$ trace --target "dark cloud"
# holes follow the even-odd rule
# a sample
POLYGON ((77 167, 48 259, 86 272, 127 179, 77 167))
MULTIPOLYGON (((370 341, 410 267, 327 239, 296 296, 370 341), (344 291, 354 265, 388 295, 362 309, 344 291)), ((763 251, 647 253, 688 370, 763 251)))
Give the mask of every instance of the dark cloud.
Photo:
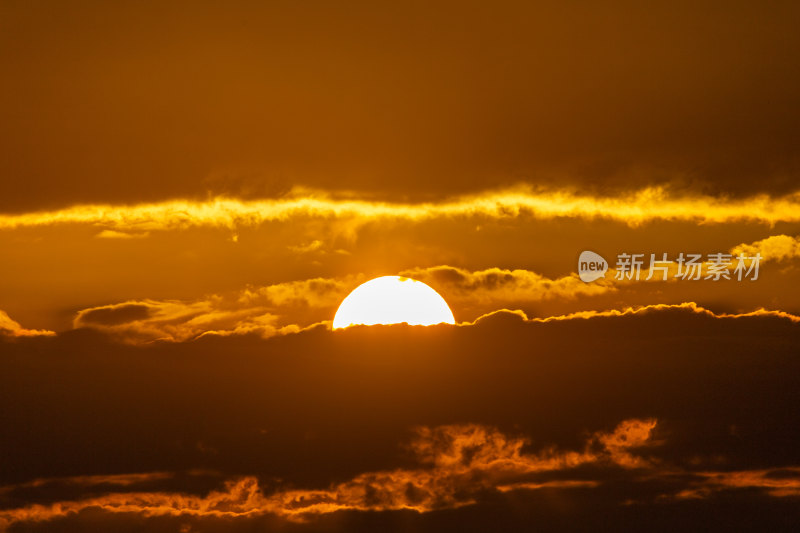
MULTIPOLYGON (((641 499, 636 504, 653 504, 660 500, 708 499, 716 492, 741 490, 764 491, 765 495, 779 498, 800 497, 800 467, 784 469, 694 473, 650 461, 640 455, 643 448, 665 444, 652 438, 657 421, 632 419, 621 422, 612 432, 596 432, 589 437, 582 451, 568 451, 551 448, 532 453, 524 449, 530 445, 529 440, 504 434, 491 427, 465 424, 418 428, 416 437, 409 446, 420 466, 416 468, 361 473, 352 479, 321 489, 310 490, 295 488, 265 492, 253 476, 225 482, 222 488, 201 496, 160 491, 105 492, 99 496, 0 510, 0 525, 27 525, 64 519, 91 509, 113 514, 122 513, 150 517, 227 518, 237 520, 271 515, 291 522, 308 523, 330 514, 350 511, 375 512, 412 510, 421 513, 476 505, 488 494, 521 492, 520 498, 535 498, 540 491, 601 490, 612 478, 623 479, 634 485, 659 483, 676 494, 660 494, 655 502, 641 499)), ((161 472, 125 476, 85 476, 64 479, 63 483, 101 489, 116 485, 124 487, 170 478, 161 472)), ((7 487, 6 493, 47 484, 48 480, 37 480, 18 487, 7 487)))
MULTIPOLYGON (((89 330, 4 343, 0 360, 0 425, 11 430, 0 434, 2 480, 8 486, 61 477, 173 472, 179 477, 154 482, 147 494, 181 495, 187 501, 206 501, 210 491, 229 494, 224 481, 249 479, 230 503, 246 506, 252 486, 262 495, 325 494, 333 491, 398 482, 392 471, 429 475, 463 452, 456 464, 487 464, 453 486, 473 491, 451 493, 475 504, 410 516, 401 510, 366 515, 344 511, 285 528, 389 529, 411 524, 421 530, 453 528, 502 516, 500 529, 513 530, 543 520, 545 529, 564 523, 563 508, 576 517, 604 516, 609 524, 631 529, 660 521, 659 527, 690 519, 724 530, 730 516, 781 511, 785 524, 797 524, 798 517, 784 501, 794 501, 800 457, 792 443, 800 439, 794 413, 800 376, 796 348, 800 335, 797 324, 779 316, 717 317, 687 308, 656 308, 643 313, 543 322, 504 319, 502 314, 471 327, 358 327, 336 332, 319 329, 267 339, 246 335, 137 347, 117 344, 89 330), (531 477, 519 470, 476 492, 472 483, 501 465, 529 464, 544 457, 575 459, 531 477), (197 470, 215 473, 205 479, 179 474, 197 470), (484 445, 453 449, 461 438, 484 445), (658 421, 652 433, 640 430, 646 420, 658 421), (507 517, 502 509, 519 509, 507 517)), ((201 530, 243 526, 222 515, 204 521, 195 516, 143 517, 134 510, 112 518, 91 506, 50 526, 85 530, 89 523, 176 530, 184 523, 201 530)), ((0 494, 0 504, 7 510, 120 493, 123 503, 136 486, 120 490, 106 485, 100 493, 78 488, 45 497, 31 490, 0 494)), ((405 497, 424 502, 424 489, 444 498, 448 491, 425 483, 408 487, 405 497)), ((364 501, 381 502, 380 491, 364 501)), ((743 522, 742 528, 758 529, 755 523, 743 522)))
MULTIPOLYGON (((257 479, 249 477, 226 482, 222 490, 214 491, 203 497, 163 492, 111 492, 93 498, 56 502, 48 506, 36 505, 0 512, 0 525, 56 520, 94 507, 112 513, 134 513, 146 516, 194 516, 205 517, 228 516, 234 518, 271 514, 293 521, 303 521, 322 515, 351 510, 367 511, 410 510, 425 512, 474 504, 478 495, 487 490, 511 491, 598 486, 596 481, 579 479, 541 479, 542 474, 572 470, 584 464, 601 464, 605 467, 640 468, 647 466, 647 461, 634 455, 637 449, 648 444, 656 420, 630 420, 622 422, 612 433, 595 433, 583 451, 544 450, 535 454, 523 452, 526 439, 505 435, 490 427, 467 424, 419 428, 410 448, 423 467, 363 473, 350 480, 319 490, 290 489, 264 494, 257 479), (591 443, 598 443, 595 450, 590 449, 591 443)), ((66 479, 66 483, 99 487, 116 484, 129 485, 165 478, 159 474, 143 474, 139 476, 88 476, 66 479)))

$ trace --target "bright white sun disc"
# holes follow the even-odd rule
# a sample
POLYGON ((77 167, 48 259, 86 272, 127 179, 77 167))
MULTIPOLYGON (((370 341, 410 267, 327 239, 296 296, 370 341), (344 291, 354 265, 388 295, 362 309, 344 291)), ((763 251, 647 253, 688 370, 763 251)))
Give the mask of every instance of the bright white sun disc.
POLYGON ((355 325, 367 325, 407 323, 411 325, 431 325, 443 323, 455 324, 454 317, 446 302, 434 289, 422 282, 398 276, 383 276, 364 283, 352 291, 342 302, 335 315, 333 322, 333 330, 355 325))

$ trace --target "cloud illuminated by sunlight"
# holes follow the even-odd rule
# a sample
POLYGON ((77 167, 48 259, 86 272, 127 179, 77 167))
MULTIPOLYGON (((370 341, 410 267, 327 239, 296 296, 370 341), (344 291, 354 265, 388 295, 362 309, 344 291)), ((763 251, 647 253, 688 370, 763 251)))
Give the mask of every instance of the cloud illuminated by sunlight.
POLYGON ((367 511, 412 510, 419 512, 456 508, 475 503, 477 494, 486 490, 508 491, 517 489, 530 490, 538 483, 540 488, 572 488, 598 485, 594 480, 572 479, 543 482, 537 476, 547 472, 568 471, 583 465, 596 464, 609 468, 638 469, 651 465, 648 460, 634 454, 648 445, 657 423, 655 419, 631 419, 621 422, 612 432, 596 432, 589 437, 583 449, 578 451, 549 448, 531 454, 523 449, 529 442, 527 438, 508 435, 494 428, 478 424, 460 424, 417 428, 416 437, 408 446, 421 466, 414 468, 366 472, 322 489, 287 489, 264 495, 256 477, 246 477, 227 482, 222 490, 213 491, 204 497, 178 493, 154 492, 111 493, 85 500, 60 502, 50 505, 35 505, 23 508, 0 510, 0 526, 26 522, 39 522, 61 518, 92 508, 114 513, 138 513, 144 516, 210 516, 234 518, 270 514, 294 520, 340 511, 354 510, 367 511))
POLYGON ((748 244, 741 244, 733 248, 730 252, 735 255, 742 254, 749 256, 755 256, 758 252, 764 260, 773 261, 779 261, 793 259, 800 257, 800 238, 786 235, 776 235, 748 244))
MULTIPOLYGON (((479 424, 459 424, 418 428, 416 438, 408 445, 420 467, 366 472, 324 488, 312 489, 292 488, 265 493, 256 477, 249 476, 227 481, 222 488, 204 496, 164 491, 111 492, 84 499, 0 510, 0 529, 23 523, 39 523, 63 518, 91 509, 108 513, 134 513, 146 517, 164 516, 211 517, 234 519, 271 515, 294 521, 306 521, 316 516, 343 511, 386 511, 411 510, 421 513, 442 509, 453 509, 477 503, 479 495, 491 491, 507 493, 512 491, 594 489, 603 484, 608 473, 622 471, 633 481, 663 480, 675 491, 658 494, 657 499, 701 499, 723 490, 761 490, 768 496, 780 498, 800 495, 800 467, 786 467, 777 470, 689 471, 646 456, 646 448, 664 444, 653 439, 657 419, 626 419, 610 432, 598 431, 588 437, 582 450, 561 450, 551 447, 532 453, 525 450, 531 441, 479 424), (546 475, 561 472, 556 478, 546 475), (580 468, 592 464, 592 469, 580 468)), ((76 480, 82 484, 130 484, 170 477, 165 472, 110 476, 85 476, 76 480)), ((63 481, 74 484, 74 477, 63 481)), ((56 479, 43 482, 59 483, 56 479)))
POLYGON ((477 325, 483 320, 505 316, 528 322, 546 322, 600 318, 607 317, 617 317, 673 310, 683 311, 719 319, 734 319, 760 317, 772 317, 786 319, 793 323, 800 323, 800 316, 780 310, 771 310, 760 308, 750 312, 734 313, 717 313, 701 306, 694 302, 685 302, 678 304, 654 304, 639 306, 631 306, 619 309, 577 311, 577 312, 540 318, 539 317, 529 318, 524 311, 520 310, 501 309, 484 314, 472 322, 461 323, 466 326, 477 325))
POLYGON ((178 200, 136 205, 79 205, 57 210, 0 215, 0 229, 71 224, 91 224, 109 229, 142 232, 153 230, 176 230, 199 226, 233 228, 302 217, 349 220, 364 222, 383 219, 419 221, 455 217, 481 217, 497 219, 527 216, 543 219, 566 217, 612 219, 634 226, 652 220, 675 220, 705 223, 723 223, 739 221, 752 221, 770 224, 800 221, 800 192, 778 197, 760 195, 739 199, 727 199, 704 195, 672 195, 663 187, 647 188, 614 197, 597 197, 564 190, 535 190, 529 187, 520 187, 513 189, 492 191, 433 202, 413 203, 381 202, 355 198, 338 198, 327 193, 302 190, 283 198, 256 200, 221 198, 205 201, 178 200))
POLYGON ((6 312, 0 310, 0 335, 15 337, 51 336, 55 335, 55 332, 47 330, 31 329, 24 328, 17 322, 11 319, 6 312))

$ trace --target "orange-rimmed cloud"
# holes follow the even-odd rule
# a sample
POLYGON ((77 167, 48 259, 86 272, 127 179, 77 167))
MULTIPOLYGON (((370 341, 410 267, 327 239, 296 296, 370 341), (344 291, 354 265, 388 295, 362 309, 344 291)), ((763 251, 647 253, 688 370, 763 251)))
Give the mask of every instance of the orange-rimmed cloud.
POLYGON ((91 487, 95 487, 104 485, 121 486, 131 486, 174 478, 174 473, 163 471, 161 472, 150 472, 119 474, 93 475, 83 475, 55 478, 39 478, 23 483, 0 487, 0 493, 22 488, 36 488, 45 487, 53 485, 74 485, 91 487))
POLYGON ((696 472, 692 474, 696 479, 689 488, 680 491, 670 497, 678 499, 695 499, 706 498, 717 492, 729 490, 752 488, 762 489, 768 494, 775 497, 781 497, 800 496, 800 467, 783 467, 785 468, 745 470, 741 471, 716 472, 712 471, 696 472))
POLYGON ((609 317, 619 317, 629 315, 635 315, 670 310, 679 310, 707 316, 719 319, 733 319, 759 317, 772 317, 786 319, 794 323, 800 323, 800 316, 783 311, 760 308, 753 311, 741 313, 717 313, 701 306, 694 302, 685 302, 678 304, 654 304, 639 306, 631 306, 619 309, 578 311, 566 314, 547 317, 537 317, 529 318, 523 310, 515 310, 503 309, 491 312, 483 315, 472 322, 466 322, 462 325, 475 325, 485 320, 504 315, 513 316, 524 321, 545 323, 554 321, 575 320, 609 317))
POLYGON ((78 311, 73 321, 73 328, 90 328, 103 331, 123 341, 138 344, 156 341, 186 341, 205 335, 226 335, 255 334, 265 337, 298 332, 305 328, 330 319, 335 308, 350 291, 366 279, 361 275, 339 278, 317 278, 284 282, 260 287, 250 287, 234 293, 221 295, 208 295, 192 301, 144 299, 91 307, 78 311), (297 310, 306 314, 312 309, 311 319, 300 325, 286 316, 297 310))
POLYGON ((199 226, 233 228, 305 217, 364 221, 391 219, 416 221, 457 217, 481 217, 499 219, 526 216, 545 219, 560 217, 603 218, 635 225, 654 220, 676 220, 709 223, 752 221, 770 224, 800 221, 800 191, 779 197, 760 195, 740 199, 722 198, 705 195, 674 195, 663 187, 651 187, 612 197, 591 196, 568 190, 547 190, 521 186, 513 189, 491 191, 434 202, 406 203, 378 201, 339 196, 317 191, 299 190, 286 197, 275 199, 249 200, 221 198, 205 201, 176 200, 136 205, 79 205, 56 210, 0 215, 0 229, 68 224, 85 224, 122 232, 141 232, 160 230, 175 230, 199 226))
POLYGON ((559 298, 571 300, 581 296, 591 296, 616 290, 611 281, 602 279, 592 283, 583 283, 576 274, 572 274, 552 279, 530 270, 492 268, 476 271, 445 265, 404 270, 400 275, 426 282, 442 293, 448 301, 465 301, 482 304, 513 301, 541 301, 559 298))
POLYGON ((260 287, 248 287, 237 296, 237 303, 244 305, 251 305, 259 303, 266 303, 277 306, 298 305, 312 307, 327 307, 339 304, 350 291, 370 278, 362 274, 338 278, 316 278, 288 281, 260 287))
POLYGON ((524 437, 510 436, 494 428, 475 424, 465 424, 418 428, 416 437, 408 446, 421 465, 415 469, 399 469, 364 473, 325 489, 315 490, 291 489, 264 494, 256 478, 246 477, 227 482, 222 490, 214 491, 205 496, 163 492, 140 492, 112 493, 79 501, 63 501, 48 505, 37 505, 0 511, 0 523, 6 526, 23 522, 38 522, 62 518, 89 509, 97 509, 113 513, 136 513, 147 516, 245 517, 269 514, 291 519, 304 519, 312 516, 347 510, 371 511, 414 510, 421 513, 439 509, 451 509, 475 503, 478 493, 488 490, 507 491, 519 489, 544 488, 568 488, 596 486, 599 482, 580 478, 551 480, 540 478, 544 474, 556 472, 568 473, 579 466, 593 464, 607 468, 642 468, 651 465, 650 461, 636 456, 635 451, 649 445, 657 421, 650 419, 629 419, 610 432, 596 432, 587 439, 583 451, 566 451, 550 448, 531 454, 524 450, 531 442, 524 437))
MULTIPOLYGON (((208 335, 258 334, 263 337, 293 333, 328 322, 335 308, 351 290, 367 279, 362 275, 343 278, 317 278, 279 283, 262 287, 252 287, 230 295, 211 295, 195 301, 163 300, 136 300, 87 308, 78 312, 73 322, 74 328, 90 328, 103 331, 125 342, 139 344, 162 340, 180 342, 208 335), (288 316, 299 308, 312 318, 306 322, 289 320, 288 316)), ((476 303, 538 301, 552 298, 573 299, 577 296, 589 296, 615 290, 612 282, 585 284, 573 275, 551 280, 531 271, 492 269, 473 272, 446 266, 405 271, 405 275, 413 275, 418 279, 429 282, 454 303, 476 303)), ((800 322, 800 317, 788 312, 761 308, 744 313, 716 313, 693 302, 684 302, 679 304, 654 304, 603 310, 583 310, 561 315, 530 318, 522 311, 503 308, 484 314, 471 321, 463 321, 460 326, 470 326, 495 315, 514 314, 526 321, 542 322, 622 316, 676 309, 717 318, 739 318, 768 316, 800 322)), ((34 332, 23 330, 32 334, 54 334, 50 332, 34 332)))
MULTIPOLYGON (((111 513, 131 513, 146 517, 158 516, 241 519, 269 515, 295 521, 308 521, 317 516, 343 511, 386 511, 411 510, 421 513, 445 509, 453 509, 478 503, 487 492, 587 489, 599 490, 607 479, 618 479, 621 472, 632 482, 663 485, 668 490, 654 497, 659 500, 704 499, 722 491, 757 490, 775 498, 800 496, 800 467, 792 466, 769 469, 743 469, 727 471, 687 470, 644 455, 648 448, 665 444, 654 439, 656 419, 626 419, 611 431, 599 431, 588 436, 582 450, 561 450, 552 447, 529 453, 531 441, 525 437, 509 435, 491 427, 477 424, 461 424, 419 428, 408 448, 416 457, 419 467, 366 472, 324 489, 288 489, 265 493, 256 477, 248 476, 227 481, 222 488, 203 495, 161 491, 113 492, 89 498, 0 510, 0 528, 61 519, 89 510, 111 513)), ((77 478, 82 483, 106 485, 109 481, 124 485, 170 476, 160 473, 113 476, 88 476, 77 478)))
POLYGON ((759 253, 763 259, 770 261, 780 261, 792 259, 800 257, 800 237, 793 237, 784 234, 780 235, 776 235, 748 244, 744 243, 736 246, 730 252, 735 255, 742 254, 746 256, 754 256, 759 253))
POLYGON ((142 343, 157 341, 186 341, 210 334, 223 335, 249 334, 254 333, 265 337, 301 331, 302 327, 292 324, 278 325, 279 316, 271 313, 262 307, 249 307, 238 309, 226 309, 217 296, 206 299, 192 302, 147 300, 126 302, 90 308, 79 311, 73 323, 74 328, 86 327, 103 331, 125 342, 142 343))
MULTIPOLYGON (((144 299, 98 306, 80 310, 73 321, 74 328, 86 327, 105 331, 127 342, 144 343, 158 340, 185 341, 207 334, 223 335, 253 333, 266 337, 298 331, 304 327, 329 320, 336 308, 350 291, 370 277, 361 274, 337 278, 316 278, 283 282, 260 287, 250 287, 235 293, 223 295, 210 295, 191 301, 144 299), (298 321, 295 315, 303 315, 307 321, 298 321)), ((529 270, 505 270, 494 268, 474 272, 449 266, 407 270, 401 274, 429 283, 454 303, 478 303, 484 306, 496 302, 538 301, 558 298, 571 300, 579 296, 589 296, 615 289, 608 283, 584 284, 574 274, 553 280, 529 270)))
POLYGON ((47 330, 29 329, 23 327, 17 322, 10 318, 6 312, 0 310, 0 336, 13 337, 24 337, 47 336, 52 336, 56 334, 55 332, 47 330))

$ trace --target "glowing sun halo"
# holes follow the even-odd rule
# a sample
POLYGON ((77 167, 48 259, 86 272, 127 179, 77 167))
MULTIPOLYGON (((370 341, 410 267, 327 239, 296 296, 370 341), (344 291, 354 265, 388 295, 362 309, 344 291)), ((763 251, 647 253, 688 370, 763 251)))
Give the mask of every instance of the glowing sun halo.
POLYGON ((333 321, 333 330, 355 325, 395 324, 405 322, 411 325, 432 325, 442 323, 455 324, 454 317, 446 302, 434 289, 422 282, 398 276, 383 276, 364 283, 352 291, 342 302, 337 311, 333 321))

